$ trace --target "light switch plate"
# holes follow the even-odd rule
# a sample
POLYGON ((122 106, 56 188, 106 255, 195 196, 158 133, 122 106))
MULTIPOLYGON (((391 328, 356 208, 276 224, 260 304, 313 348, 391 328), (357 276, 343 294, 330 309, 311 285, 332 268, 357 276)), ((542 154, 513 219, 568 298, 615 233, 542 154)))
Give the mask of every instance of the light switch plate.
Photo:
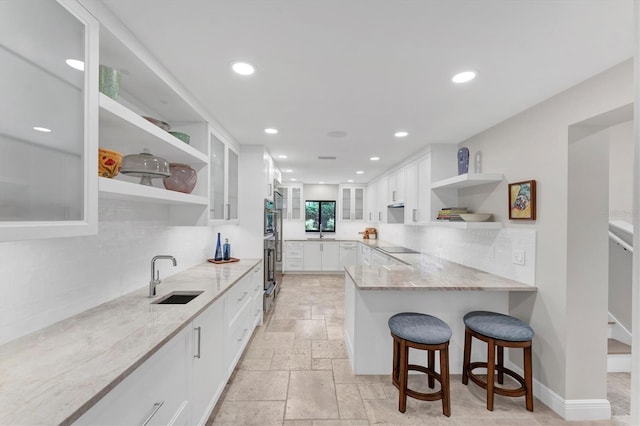
POLYGON ((521 265, 525 265, 525 251, 521 249, 514 249, 512 252, 512 263, 514 264, 521 265))

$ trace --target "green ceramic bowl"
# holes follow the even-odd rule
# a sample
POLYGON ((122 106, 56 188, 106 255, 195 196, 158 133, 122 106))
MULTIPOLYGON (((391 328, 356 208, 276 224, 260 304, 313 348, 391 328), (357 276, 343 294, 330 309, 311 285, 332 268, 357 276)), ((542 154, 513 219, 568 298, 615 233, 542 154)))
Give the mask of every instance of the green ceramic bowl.
POLYGON ((189 144, 190 142, 190 135, 189 135, 185 133, 173 131, 168 132, 172 135, 185 143, 189 144))

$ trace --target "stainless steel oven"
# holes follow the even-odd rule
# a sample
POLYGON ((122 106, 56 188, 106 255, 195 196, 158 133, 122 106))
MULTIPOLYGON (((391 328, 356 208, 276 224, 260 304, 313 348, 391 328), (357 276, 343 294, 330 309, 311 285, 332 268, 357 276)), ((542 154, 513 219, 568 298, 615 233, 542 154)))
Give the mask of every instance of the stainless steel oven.
POLYGON ((264 306, 263 306, 265 315, 270 311, 277 295, 279 289, 276 277, 276 241, 275 236, 271 236, 264 239, 264 306))

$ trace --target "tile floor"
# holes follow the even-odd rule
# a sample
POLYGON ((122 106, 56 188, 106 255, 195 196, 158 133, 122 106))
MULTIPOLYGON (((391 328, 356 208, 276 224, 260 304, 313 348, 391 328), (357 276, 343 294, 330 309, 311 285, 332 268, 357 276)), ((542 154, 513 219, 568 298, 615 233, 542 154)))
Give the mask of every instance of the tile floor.
MULTIPOLYGON (((396 425, 450 424, 457 425, 554 425, 558 424, 625 425, 629 418, 629 374, 610 375, 609 396, 612 400, 613 419, 606 421, 572 423, 566 422, 539 401, 535 400, 535 410, 532 414, 524 408, 524 398, 508 398, 497 395, 493 413, 485 409, 485 391, 474 385, 462 386, 459 375, 451 375, 451 418, 443 417, 441 402, 424 402, 408 398, 406 413, 400 413, 397 408, 398 391, 391 383, 390 376, 357 376, 353 374, 345 351, 342 328, 344 311, 343 294, 344 276, 337 275, 285 275, 277 303, 262 327, 258 327, 208 422, 208 425, 272 425, 299 426, 368 425, 373 424, 396 425)), ((410 376, 411 386, 420 391, 424 381, 422 376, 410 376)))

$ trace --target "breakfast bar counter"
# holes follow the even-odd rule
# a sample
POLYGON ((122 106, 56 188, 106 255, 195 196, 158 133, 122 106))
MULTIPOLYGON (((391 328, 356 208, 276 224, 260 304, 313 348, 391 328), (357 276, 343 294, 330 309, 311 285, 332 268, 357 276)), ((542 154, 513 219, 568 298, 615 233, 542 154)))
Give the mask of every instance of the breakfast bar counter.
MULTIPOLYGON (((453 331, 449 349, 451 374, 461 374, 464 339, 464 326, 462 318, 468 312, 475 310, 485 310, 508 314, 510 292, 530 292, 534 298, 537 287, 424 254, 398 255, 407 265, 353 266, 345 268, 345 345, 355 374, 390 374, 392 365, 392 341, 387 322, 392 315, 401 312, 418 312, 435 316, 446 322, 453 331)), ((473 349, 473 359, 486 357, 486 348, 476 344, 473 349)), ((416 350, 411 356, 411 363, 424 365, 425 360, 419 358, 416 350)))

